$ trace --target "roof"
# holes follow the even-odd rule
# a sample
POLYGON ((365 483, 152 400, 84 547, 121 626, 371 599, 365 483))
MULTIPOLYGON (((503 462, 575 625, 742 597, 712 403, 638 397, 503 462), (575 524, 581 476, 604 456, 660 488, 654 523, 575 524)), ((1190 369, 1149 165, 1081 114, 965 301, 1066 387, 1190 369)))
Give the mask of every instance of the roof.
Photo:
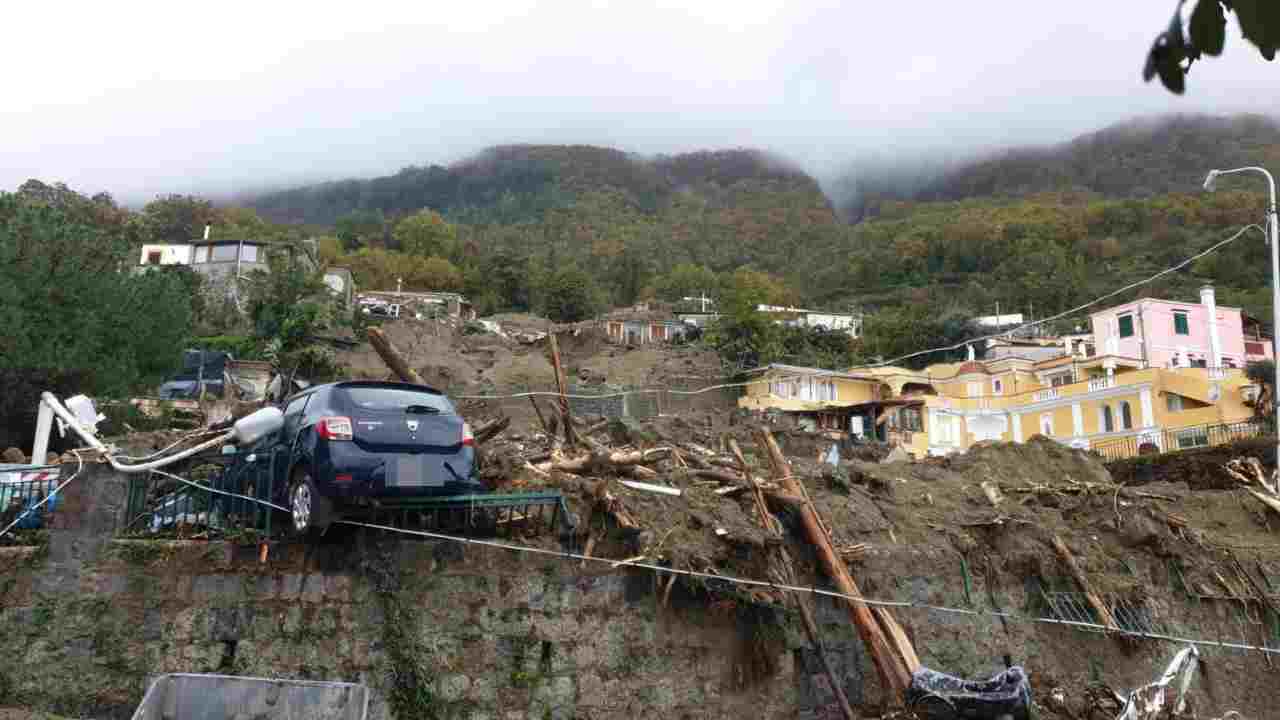
POLYGON ((961 365, 957 370, 956 375, 962 375, 975 373, 980 374, 989 374, 989 372, 985 366, 981 363, 976 361, 969 361, 961 365))
MULTIPOLYGON (((1185 306, 1200 306, 1201 302, 1197 299, 1192 301, 1180 301, 1152 298, 1140 298, 1131 302, 1113 306, 1091 313, 1089 317, 1094 317, 1114 310, 1118 308, 1145 303, 1155 303, 1185 306)), ((1215 305, 1217 310, 1225 310, 1242 311, 1239 307, 1220 305, 1215 305)))
POLYGON ((770 371, 775 370, 792 374, 813 375, 818 375, 842 378, 847 379, 879 383, 880 379, 875 377, 853 374, 837 371, 818 368, 813 368, 775 363, 772 363, 765 369, 770 371))

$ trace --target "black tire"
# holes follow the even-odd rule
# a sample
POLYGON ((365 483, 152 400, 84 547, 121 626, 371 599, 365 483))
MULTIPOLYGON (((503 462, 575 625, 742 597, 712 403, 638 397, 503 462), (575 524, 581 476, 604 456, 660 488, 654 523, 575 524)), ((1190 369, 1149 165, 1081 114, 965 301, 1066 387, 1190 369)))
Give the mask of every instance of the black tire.
POLYGON ((931 694, 921 698, 914 703, 911 709, 919 720, 955 720, 957 716, 953 705, 948 701, 940 696, 931 694))
POLYGON ((309 474, 305 471, 299 471, 290 487, 288 499, 290 526, 293 535, 309 539, 319 538, 328 528, 332 520, 332 507, 330 501, 319 493, 309 474))

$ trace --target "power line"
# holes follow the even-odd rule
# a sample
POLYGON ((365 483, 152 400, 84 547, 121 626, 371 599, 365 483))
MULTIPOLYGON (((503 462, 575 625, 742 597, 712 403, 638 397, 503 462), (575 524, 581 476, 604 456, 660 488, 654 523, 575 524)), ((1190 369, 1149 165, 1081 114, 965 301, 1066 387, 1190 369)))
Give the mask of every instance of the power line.
MULTIPOLYGON (((858 370, 888 366, 919 356, 960 349, 970 344, 998 338, 1072 315, 1129 291, 1155 281, 1164 276, 1177 271, 1231 243, 1253 228, 1265 235, 1265 231, 1255 223, 1243 227, 1230 237, 1215 244, 1205 250, 1139 281, 1133 282, 1066 311, 1021 325, 1013 329, 969 339, 954 344, 917 351, 875 363, 860 365, 848 370, 828 370, 763 379, 718 384, 693 390, 675 390, 663 388, 645 388, 598 394, 565 394, 568 399, 606 399, 634 395, 663 393, 680 396, 693 396, 720 390, 810 378, 817 378, 852 374, 858 370)), ((457 399, 474 400, 497 400, 536 397, 562 397, 559 393, 552 391, 530 391, 518 393, 487 395, 458 395, 457 399)), ((743 374, 760 373, 769 370, 769 365, 745 370, 743 374)))
POLYGON ((1175 265, 1160 271, 1149 277, 1129 284, 1069 310, 1032 322, 1026 323, 1014 329, 967 340, 951 345, 918 351, 877 363, 859 367, 881 367, 922 355, 958 349, 972 343, 1002 337, 1029 328, 1050 322, 1076 313, 1123 293, 1154 281, 1165 275, 1176 271, 1236 240, 1250 229, 1258 230, 1266 238, 1266 231, 1256 224, 1250 224, 1243 227, 1232 236, 1175 265))
POLYGON ((22 510, 15 519, 6 527, 0 531, 0 538, 4 537, 14 527, 24 520, 26 517, 40 508, 58 495, 56 494, 78 477, 83 468, 83 460, 77 450, 71 450, 78 462, 77 468, 70 478, 60 484, 51 492, 46 495, 42 500, 31 507, 22 510))
MULTIPOLYGON (((338 524, 418 537, 545 556, 567 561, 607 564, 613 569, 632 567, 675 576, 682 576, 748 587, 757 587, 848 600, 878 607, 920 610, 1017 622, 1056 625, 1115 633, 1116 628, 1089 622, 1025 615, 1006 611, 959 608, 912 601, 887 600, 855 596, 811 586, 802 586, 664 566, 637 560, 615 560, 571 552, 526 546, 493 540, 487 540, 350 520, 338 520, 338 524)), ((1129 636, 1178 643, 1187 643, 1224 649, 1280 654, 1280 650, 1262 646, 1185 637, 1162 633, 1121 629, 1121 633, 1129 636)), ((200 490, 241 499, 288 513, 288 509, 269 501, 237 493, 211 488, 161 470, 151 471, 200 490)))

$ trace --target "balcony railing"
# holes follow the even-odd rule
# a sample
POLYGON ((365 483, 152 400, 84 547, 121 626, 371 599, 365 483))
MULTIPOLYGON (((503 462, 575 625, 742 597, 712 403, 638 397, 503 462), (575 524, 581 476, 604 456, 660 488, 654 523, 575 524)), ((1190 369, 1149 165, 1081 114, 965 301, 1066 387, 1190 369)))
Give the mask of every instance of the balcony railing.
POLYGON ((1060 390, 1056 387, 1036 391, 1033 393, 1032 398, 1033 402, 1038 402, 1056 399, 1060 397, 1060 390))
POLYGON ((1251 420, 1236 423, 1212 424, 1138 433, 1130 436, 1105 440, 1093 445, 1090 450, 1108 461, 1150 454, 1161 454, 1202 447, 1216 446, 1260 435, 1267 431, 1264 423, 1251 420))
POLYGON ((1116 386, 1116 382, 1114 376, 1108 377, 1101 377, 1088 380, 1088 391, 1091 392, 1111 388, 1116 386))

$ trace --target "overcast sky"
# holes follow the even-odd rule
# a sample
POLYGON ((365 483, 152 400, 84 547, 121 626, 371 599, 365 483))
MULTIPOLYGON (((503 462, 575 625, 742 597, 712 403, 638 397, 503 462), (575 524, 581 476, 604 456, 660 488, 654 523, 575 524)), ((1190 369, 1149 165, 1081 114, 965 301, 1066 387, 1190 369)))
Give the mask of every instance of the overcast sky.
POLYGON ((65 182, 84 193, 104 190, 132 204, 166 192, 223 193, 266 185, 387 173, 409 164, 447 163, 498 142, 598 143, 644 153, 736 146, 765 147, 824 175, 863 152, 944 148, 956 154, 994 145, 1054 142, 1136 115, 1178 111, 1275 113, 1280 102, 1280 66, 1264 62, 1230 19, 1226 56, 1194 67, 1187 95, 1178 98, 1139 77, 1144 53, 1174 7, 1172 0, 1080 0, 1050 3, 1019 0, 892 2, 788 0, 617 0, 466 0, 462 2, 136 2, 116 3, 21 2, 7 6, 0 37, 4 100, 0 104, 0 188, 12 189, 29 177, 65 182))

